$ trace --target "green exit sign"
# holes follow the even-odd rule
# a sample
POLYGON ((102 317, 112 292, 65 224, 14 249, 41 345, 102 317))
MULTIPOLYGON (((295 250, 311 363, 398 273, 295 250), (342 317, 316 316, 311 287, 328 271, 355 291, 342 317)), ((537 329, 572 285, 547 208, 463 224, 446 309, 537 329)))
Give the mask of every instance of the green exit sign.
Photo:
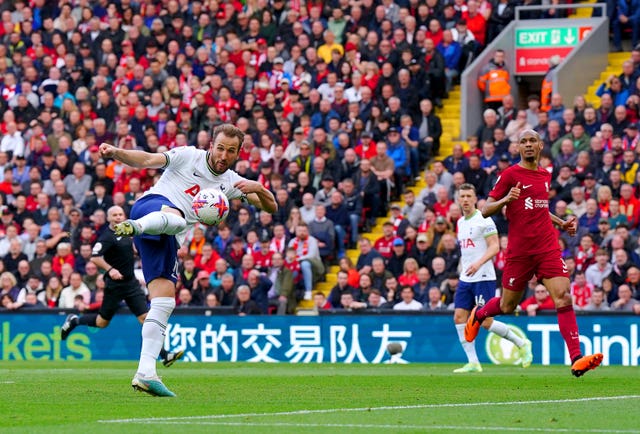
POLYGON ((516 29, 516 48, 554 47, 564 47, 577 45, 592 28, 566 27, 560 28, 530 28, 516 29))

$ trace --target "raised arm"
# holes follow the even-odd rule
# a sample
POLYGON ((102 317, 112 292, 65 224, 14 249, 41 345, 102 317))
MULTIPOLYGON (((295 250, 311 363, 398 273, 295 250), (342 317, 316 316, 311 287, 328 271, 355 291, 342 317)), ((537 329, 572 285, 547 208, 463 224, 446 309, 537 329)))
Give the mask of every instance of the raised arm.
POLYGON ((275 213, 278 208, 274 195, 260 183, 256 181, 246 180, 247 179, 237 182, 234 186, 246 194, 249 202, 253 205, 271 214, 275 213))
POLYGON ((489 217, 501 211, 502 208, 507 204, 519 198, 521 190, 520 189, 521 184, 519 181, 516 186, 511 188, 508 194, 501 199, 496 201, 493 197, 488 197, 481 211, 484 218, 489 217))
POLYGON ((564 230, 571 236, 575 236, 577 232, 578 221, 575 216, 569 216, 566 221, 559 217, 549 212, 551 219, 553 223, 559 227, 564 230))
POLYGON ((139 168, 163 168, 167 163, 167 157, 162 153, 150 153, 142 151, 121 149, 106 143, 102 143, 100 146, 100 152, 103 157, 117 160, 132 167, 139 168))

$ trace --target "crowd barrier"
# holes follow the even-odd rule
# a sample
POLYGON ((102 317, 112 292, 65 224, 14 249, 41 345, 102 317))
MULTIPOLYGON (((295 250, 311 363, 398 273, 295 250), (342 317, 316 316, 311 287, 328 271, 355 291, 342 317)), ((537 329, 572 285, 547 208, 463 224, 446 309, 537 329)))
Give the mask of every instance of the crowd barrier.
MULTIPOLYGON (((387 363, 390 359, 386 346, 391 342, 399 342, 405 350, 396 360, 409 363, 462 363, 465 358, 452 322, 451 311, 440 314, 346 314, 342 312, 329 312, 314 316, 246 316, 224 315, 224 310, 190 309, 175 311, 167 330, 165 345, 168 349, 184 349, 187 362, 247 361, 252 362, 308 363, 387 363)), ((107 329, 79 327, 64 341, 60 341, 60 328, 67 312, 47 312, 43 313, 0 313, 0 360, 137 360, 141 343, 140 325, 130 313, 116 315, 107 329)), ((584 353, 603 352, 605 365, 637 366, 640 356, 637 315, 579 315, 580 339, 584 353)), ((568 355, 558 329, 555 315, 533 317, 519 316, 502 316, 502 320, 511 325, 516 333, 523 333, 533 342, 534 364, 569 364, 568 355)), ((482 330, 476 345, 481 361, 499 364, 519 364, 519 354, 512 344, 482 330)))

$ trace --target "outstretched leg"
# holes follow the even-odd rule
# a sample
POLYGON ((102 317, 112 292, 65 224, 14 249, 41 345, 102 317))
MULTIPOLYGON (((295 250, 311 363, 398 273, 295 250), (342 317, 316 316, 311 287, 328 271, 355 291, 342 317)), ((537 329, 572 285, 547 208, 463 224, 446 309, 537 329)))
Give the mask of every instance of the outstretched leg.
POLYGON ((575 313, 573 309, 570 291, 570 280, 566 277, 552 277, 554 278, 543 279, 543 283, 548 290, 556 306, 559 329, 567 347, 572 363, 571 371, 574 376, 579 377, 588 371, 597 368, 602 361, 603 355, 599 353, 591 355, 583 356, 580 349, 579 334, 575 313))

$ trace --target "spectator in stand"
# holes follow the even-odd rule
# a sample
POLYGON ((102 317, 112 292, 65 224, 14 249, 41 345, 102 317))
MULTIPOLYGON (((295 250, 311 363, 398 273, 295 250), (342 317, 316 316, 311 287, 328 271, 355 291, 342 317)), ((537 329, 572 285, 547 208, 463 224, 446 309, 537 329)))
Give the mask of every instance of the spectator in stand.
POLYGON ((589 303, 583 309, 584 311, 589 312, 604 312, 611 311, 605 297, 605 293, 601 288, 595 287, 592 293, 589 303))
POLYGON ((443 57, 445 62, 446 92, 449 92, 453 85, 454 80, 460 75, 460 71, 458 69, 462 53, 462 47, 453 37, 451 30, 443 30, 442 36, 442 40, 436 47, 443 57))
POLYGON ((314 310, 318 311, 325 310, 333 308, 332 307, 328 300, 326 298, 323 292, 319 291, 315 291, 313 295, 313 300, 314 310))
POLYGON ((352 295, 354 300, 359 300, 360 297, 358 289, 348 284, 348 273, 343 271, 339 271, 337 275, 337 282, 335 286, 331 289, 328 299, 329 302, 333 308, 341 308, 341 296, 346 293, 352 295))
POLYGON ((393 245, 395 240, 398 239, 402 240, 395 235, 394 226, 392 222, 385 222, 382 227, 383 235, 375 241, 374 248, 381 256, 387 260, 391 258, 393 254, 393 245))
POLYGON ((587 282, 584 271, 578 270, 575 275, 574 281, 571 284, 570 289, 573 302, 574 308, 580 310, 584 309, 590 302, 591 298, 594 288, 591 284, 587 282))
POLYGON ((420 141, 418 148, 419 152, 419 167, 427 162, 430 157, 439 153, 440 143, 440 138, 442 134, 442 128, 440 119, 437 115, 433 113, 433 105, 430 99, 422 99, 419 104, 420 112, 414 119, 414 124, 418 129, 420 141))
POLYGON ((400 293, 401 301, 393 306, 393 309, 397 311, 417 311, 423 309, 423 304, 414 299, 415 294, 413 288, 410 286, 403 286, 400 293))
POLYGON ((65 287, 60 294, 58 301, 58 307, 66 309, 74 309, 74 301, 76 296, 80 295, 86 305, 90 304, 91 293, 88 287, 83 283, 81 273, 74 272, 70 274, 69 282, 69 286, 65 287))
POLYGON ((309 234, 318 240, 318 245, 320 256, 325 262, 336 260, 333 256, 336 245, 336 233, 334 223, 326 217, 326 208, 320 204, 315 207, 315 218, 308 224, 309 234))
POLYGON ((640 200, 633 196, 633 187, 630 185, 625 183, 621 185, 620 192, 620 212, 627 217, 628 224, 630 229, 633 230, 637 228, 640 221, 640 200))
POLYGON ((629 286, 623 283, 618 289, 618 299, 610 303, 610 310, 614 311, 623 312, 630 312, 634 313, 639 316, 640 312, 640 302, 632 297, 632 292, 629 286))
POLYGON ((461 144, 453 144, 452 155, 446 157, 443 162, 448 172, 454 174, 458 172, 463 172, 466 168, 468 163, 465 157, 463 148, 461 144))
MULTIPOLYGON (((478 79, 478 87, 483 95, 483 100, 486 107, 496 110, 502 105, 502 99, 507 95, 511 93, 510 78, 510 74, 505 65, 505 52, 499 49, 494 52, 492 60, 480 71, 478 79)), ((494 33, 490 39, 491 39, 498 33, 494 33)), ((495 17, 492 14, 492 19, 495 17)))
MULTIPOLYGON (((477 140, 481 141, 483 143, 488 140, 493 139, 495 130, 498 126, 498 116, 495 110, 491 108, 487 108, 483 113, 483 124, 479 126, 479 127, 476 133, 477 140)), ((478 150, 478 154, 482 153, 478 150)))
POLYGON ((356 266, 357 271, 361 274, 369 274, 372 270, 372 261, 376 258, 384 258, 377 250, 372 247, 370 239, 363 237, 361 237, 358 242, 359 246, 360 254, 357 261, 356 266))
POLYGON ((640 2, 631 0, 633 1, 618 1, 613 13, 613 21, 611 25, 613 29, 613 43, 616 51, 622 51, 622 33, 623 29, 631 28, 631 43, 634 48, 640 40, 640 2))
POLYGON ((289 243, 289 247, 293 249, 296 253, 296 258, 300 263, 303 279, 305 291, 305 300, 311 300, 313 284, 323 276, 325 271, 320 254, 318 239, 310 235, 308 226, 305 224, 299 224, 296 229, 296 236, 289 243))
POLYGON ((251 299, 251 289, 246 285, 240 285, 236 291, 236 296, 232 305, 234 312, 240 316, 250 315, 261 314, 262 312, 260 308, 255 301, 251 299))
MULTIPOLYGON (((394 177, 396 173, 400 173, 400 170, 396 170, 395 161, 388 153, 388 148, 386 142, 378 142, 376 146, 376 156, 371 159, 369 167, 361 161, 361 174, 366 169, 371 170, 377 179, 379 195, 382 199, 382 203, 377 204, 386 206, 391 199, 392 191, 396 181, 394 177)), ((397 156, 399 160, 403 157, 399 154, 402 148, 399 143, 396 150, 397 156)), ((378 210, 379 213, 386 213, 386 210, 381 207, 378 210)), ((406 163, 406 153, 404 162, 406 163)))
POLYGON ((555 310, 555 306, 553 300, 544 286, 545 285, 539 284, 535 286, 534 295, 526 299, 519 305, 520 309, 526 312, 530 316, 535 316, 542 311, 547 311, 551 312, 555 310))
POLYGON ((449 309, 447 305, 442 300, 443 296, 440 288, 436 287, 432 287, 428 289, 428 295, 427 299, 423 304, 422 309, 427 312, 440 311, 445 311, 449 309))
POLYGON ((468 160, 468 165, 467 169, 463 172, 465 180, 469 183, 473 185, 478 193, 478 197, 481 199, 486 197, 485 188, 488 177, 487 173, 481 166, 481 158, 476 155, 471 155, 468 160))

